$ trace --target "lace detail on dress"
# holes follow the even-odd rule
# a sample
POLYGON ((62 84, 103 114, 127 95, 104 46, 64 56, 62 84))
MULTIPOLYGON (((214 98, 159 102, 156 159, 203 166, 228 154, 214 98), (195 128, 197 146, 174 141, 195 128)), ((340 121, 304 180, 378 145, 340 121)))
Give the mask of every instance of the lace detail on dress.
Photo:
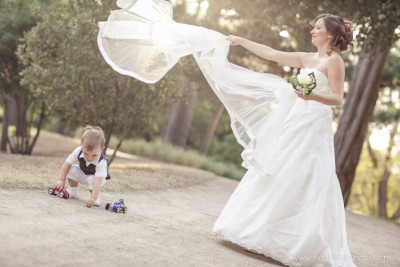
POLYGON ((221 233, 217 233, 216 237, 220 236, 225 240, 233 243, 240 246, 241 247, 252 252, 269 257, 290 267, 298 267, 305 266, 300 263, 289 259, 286 256, 278 255, 273 251, 272 250, 268 251, 262 249, 255 244, 253 243, 245 243, 236 238, 234 235, 230 235, 221 233))

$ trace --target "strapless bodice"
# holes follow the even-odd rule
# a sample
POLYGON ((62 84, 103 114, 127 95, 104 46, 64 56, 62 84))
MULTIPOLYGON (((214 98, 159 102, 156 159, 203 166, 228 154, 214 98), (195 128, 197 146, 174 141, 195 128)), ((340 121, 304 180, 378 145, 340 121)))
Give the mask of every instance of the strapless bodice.
POLYGON ((330 94, 330 90, 327 76, 322 72, 314 68, 304 68, 300 70, 300 73, 309 73, 314 72, 314 74, 316 78, 317 83, 316 87, 313 91, 320 93, 326 94, 330 94))

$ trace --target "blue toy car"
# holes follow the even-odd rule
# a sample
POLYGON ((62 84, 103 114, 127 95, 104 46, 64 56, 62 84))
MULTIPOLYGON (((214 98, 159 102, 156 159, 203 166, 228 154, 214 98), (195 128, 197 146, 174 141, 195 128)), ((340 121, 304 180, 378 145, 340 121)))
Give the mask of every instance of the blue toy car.
POLYGON ((118 213, 122 213, 121 212, 125 214, 127 212, 127 208, 124 203, 124 201, 123 199, 119 199, 118 201, 110 203, 106 203, 105 208, 107 210, 118 213))

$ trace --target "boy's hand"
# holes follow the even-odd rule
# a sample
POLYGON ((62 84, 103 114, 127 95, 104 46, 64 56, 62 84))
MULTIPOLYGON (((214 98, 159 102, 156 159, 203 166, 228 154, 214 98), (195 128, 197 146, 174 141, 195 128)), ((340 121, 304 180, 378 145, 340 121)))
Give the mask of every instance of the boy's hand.
POLYGON ((61 190, 62 189, 65 187, 65 180, 61 179, 59 179, 56 184, 55 187, 56 188, 61 190))
POLYGON ((93 197, 89 197, 87 201, 86 202, 86 207, 90 208, 93 207, 94 203, 95 203, 95 199, 93 197))

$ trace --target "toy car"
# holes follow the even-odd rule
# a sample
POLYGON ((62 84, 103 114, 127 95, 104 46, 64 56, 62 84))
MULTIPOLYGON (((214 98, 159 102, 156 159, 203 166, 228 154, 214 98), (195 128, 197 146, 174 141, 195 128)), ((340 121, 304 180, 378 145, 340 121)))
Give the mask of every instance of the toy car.
POLYGON ((67 199, 69 198, 69 194, 67 190, 64 188, 60 190, 61 189, 55 188, 49 188, 48 191, 49 194, 52 195, 58 196, 58 197, 67 199))
POLYGON ((125 213, 127 212, 127 208, 124 203, 124 201, 125 200, 121 199, 115 202, 110 203, 106 203, 105 208, 107 210, 118 213, 125 213))

